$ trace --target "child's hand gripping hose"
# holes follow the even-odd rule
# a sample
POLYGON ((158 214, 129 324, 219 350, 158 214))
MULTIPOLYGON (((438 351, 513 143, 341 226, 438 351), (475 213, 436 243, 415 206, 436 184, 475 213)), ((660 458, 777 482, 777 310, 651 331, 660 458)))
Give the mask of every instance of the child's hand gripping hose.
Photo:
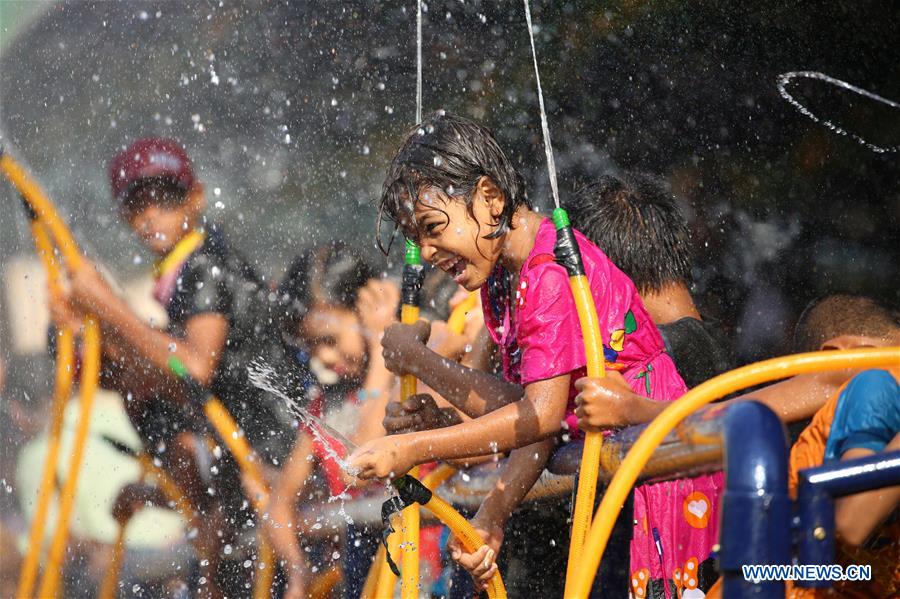
POLYGON ((718 376, 696 387, 671 404, 647 426, 626 457, 607 488, 592 524, 574 576, 567 579, 566 599, 584 599, 588 597, 591 586, 617 516, 629 492, 657 446, 661 444, 667 435, 687 417, 709 403, 738 390, 797 375, 845 368, 860 369, 895 366, 900 362, 900 347, 887 347, 805 353, 771 359, 745 366, 718 376))
MULTIPOLYGON (((249 497, 258 516, 262 518, 268 503, 268 485, 259 467, 260 458, 251 447, 237 423, 222 402, 190 376, 186 367, 176 356, 170 356, 169 361, 169 370, 185 383, 191 403, 202 405, 205 416, 236 461, 242 474, 248 477, 261 492, 249 497)), ((258 536, 258 560, 257 575, 254 581, 253 599, 264 599, 270 596, 275 567, 275 554, 260 525, 258 536)))
MULTIPOLYGON (((409 475, 405 475, 392 482, 399 495, 385 502, 382 507, 382 520, 385 527, 383 534, 383 543, 388 546, 388 537, 394 532, 391 523, 392 516, 411 507, 418 509, 417 503, 430 510, 460 541, 467 552, 474 552, 484 545, 484 541, 467 520, 457 512, 446 502, 435 494, 421 482, 409 475)), ((498 571, 489 582, 487 593, 492 599, 506 597, 506 590, 498 571)), ((392 571, 399 576, 399 572, 391 557, 390 548, 389 547, 385 557, 392 571)))
MULTIPOLYGON (((419 568, 420 514, 418 506, 412 505, 402 512, 402 560, 401 599, 417 599, 419 592, 419 568)), ((402 277, 401 294, 401 324, 414 324, 419 320, 420 306, 420 293, 424 274, 419 248, 411 240, 407 240, 405 246, 405 259, 402 277)), ((401 402, 417 393, 417 381, 413 375, 403 375, 400 380, 400 396, 401 402)), ((418 468, 413 468, 409 474, 412 478, 417 476, 418 468)))
MULTIPOLYGON (((563 208, 553 210, 553 221, 557 230, 557 238, 554 250, 556 261, 565 268, 568 274, 581 328, 585 351, 587 375, 591 377, 605 377, 603 348, 598 319, 589 283, 585 273, 578 245, 567 214, 563 208)), ((587 432, 585 438, 579 473, 567 566, 566 597, 569 597, 569 582, 581 558, 586 537, 591 524, 591 518, 600 464, 600 455, 602 444, 602 434, 598 432, 587 432)))
MULTIPOLYGON (((68 526, 74 506, 75 494, 90 423, 90 414, 99 380, 100 364, 100 331, 98 323, 92 316, 87 316, 84 322, 83 345, 83 358, 80 386, 80 412, 66 481, 60 493, 57 526, 48 555, 45 573, 40 586, 39 595, 49 597, 57 595, 60 573, 68 536, 68 526)), ((39 186, 13 157, 0 148, 0 170, 17 189, 41 225, 47 228, 70 270, 75 270, 82 265, 82 257, 71 233, 39 186)), ((17 591, 19 597, 31 597, 36 577, 40 547, 39 543, 31 543, 17 591)), ((60 350, 59 361, 68 360, 68 364, 63 363, 70 372, 74 356, 74 340, 60 338, 60 350)), ((37 233, 35 240, 45 261, 53 255, 48 236, 37 233)), ((66 380, 60 381, 59 370, 56 382, 66 386, 66 380)), ((44 475, 50 467, 48 451, 48 460, 45 464, 44 475)), ((58 388, 57 395, 64 390, 68 396, 68 390, 58 388)), ((53 273, 48 271, 49 278, 53 280, 53 273)))

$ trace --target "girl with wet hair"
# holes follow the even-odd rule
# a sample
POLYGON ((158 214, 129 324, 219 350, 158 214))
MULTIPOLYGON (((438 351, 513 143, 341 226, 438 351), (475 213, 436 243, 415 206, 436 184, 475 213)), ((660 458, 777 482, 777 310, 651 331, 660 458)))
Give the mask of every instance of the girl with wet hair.
MULTIPOLYGON (((395 325, 386 331, 383 345, 387 368, 398 374, 413 374, 473 420, 439 429, 390 436, 369 442, 350 457, 362 477, 400 476, 415 465, 438 459, 464 458, 514 450, 496 488, 478 514, 476 525, 491 539, 503 535, 497 520, 505 518, 538 477, 558 435, 578 436, 574 412, 575 380, 584 376, 586 361, 579 321, 566 270, 554 261, 555 228, 551 221, 532 209, 517 171, 486 126, 440 111, 410 133, 389 167, 381 202, 382 218, 392 221, 420 246, 422 258, 441 269, 469 291, 480 290, 486 325, 502 356, 504 380, 442 359, 424 345, 430 331, 426 323, 395 325)), ((607 369, 618 371, 632 388, 656 399, 675 399, 686 389, 663 345, 662 340, 631 281, 593 244, 576 231, 576 236, 601 326, 607 369)), ((495 570, 493 547, 459 558, 491 566, 472 572, 484 583, 495 570)))

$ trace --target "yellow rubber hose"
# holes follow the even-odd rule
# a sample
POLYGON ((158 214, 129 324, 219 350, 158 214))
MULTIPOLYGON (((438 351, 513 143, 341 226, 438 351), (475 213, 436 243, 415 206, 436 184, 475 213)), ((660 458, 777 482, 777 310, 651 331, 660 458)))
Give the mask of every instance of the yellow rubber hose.
POLYGON ((98 595, 98 599, 115 599, 119 580, 119 576, 125 551, 125 536, 127 523, 123 523, 119 525, 117 535, 113 545, 113 552, 102 581, 98 595))
POLYGON ((439 466, 423 477, 421 481, 428 489, 433 490, 439 487, 451 477, 457 471, 453 467, 447 464, 440 464, 439 466))
MULTIPOLYGON (((268 502, 268 486, 259 467, 259 459, 241 432, 239 426, 221 402, 216 397, 210 397, 204 405, 204 411, 208 419, 235 459, 241 472, 252 480, 261 493, 250 498, 259 517, 261 518, 268 502)), ((253 595, 254 599, 262 599, 270 597, 275 568, 275 553, 260 525, 260 531, 258 535, 258 566, 256 572, 253 595)))
POLYGON ((0 152, 0 170, 18 190, 25 199, 40 221, 46 225, 69 268, 73 270, 81 266, 82 258, 74 238, 62 219, 40 187, 28 174, 24 168, 7 152, 0 152))
MULTIPOLYGON (((387 590, 387 584, 393 589, 396 579, 387 562, 384 546, 382 544, 377 551, 375 558, 367 576, 366 582, 360 599, 371 599, 382 596, 378 592, 391 594, 391 590, 387 590), (385 580, 383 588, 378 586, 381 580, 385 580)), ((442 464, 426 475, 421 482, 428 488, 433 490, 440 486, 454 474, 456 470, 447 464, 442 464)), ((392 556, 396 552, 399 542, 392 547, 392 556)), ((389 539, 389 546, 392 541, 393 535, 389 539)))
POLYGON ((377 597, 376 590, 379 583, 381 572, 386 563, 386 555, 384 545, 379 545, 372 563, 370 567, 359 599, 373 599, 377 597))
POLYGON ((463 334, 465 328, 466 320, 468 313, 476 307, 478 299, 478 291, 471 291, 468 296, 455 307, 448 318, 447 323, 448 329, 452 332, 459 335, 463 334))
MULTIPOLYGON (((458 539, 467 552, 474 552, 484 545, 484 541, 467 520, 457 512, 445 501, 433 493, 431 498, 425 505, 441 522, 445 524, 458 539)), ((492 599, 506 599, 506 590, 498 570, 490 579, 487 594, 492 599)))
POLYGON ((649 424, 633 446, 606 491, 591 527, 573 580, 566 581, 571 591, 565 595, 570 599, 586 599, 619 511, 634 483, 656 448, 675 427, 687 417, 709 403, 736 391, 761 384, 801 374, 848 368, 863 369, 898 365, 900 361, 900 347, 890 347, 804 353, 776 358, 745 366, 718 376, 696 387, 671 404, 649 424))
MULTIPOLYGON (((27 598, 32 595, 37 577, 46 521, 54 491, 64 413, 66 405, 71 394, 74 371, 74 334, 70 328, 64 327, 58 331, 54 391, 48 435, 47 450, 37 497, 37 501, 29 532, 28 548, 23 564, 15 597, 27 598)), ((46 230, 40 222, 33 221, 31 227, 37 253, 41 258, 47 274, 49 292, 51 296, 60 293, 61 277, 61 269, 54 255, 54 249, 46 230)))
MULTIPOLYGON (((386 552, 382 551, 381 555, 384 559, 380 563, 378 578, 374 596, 376 599, 391 598, 394 596, 394 590, 397 579, 390 567, 386 558, 386 552)), ((402 536, 400 531, 395 531, 388 536, 388 546, 387 550, 391 555, 395 555, 400 546, 402 536)))
POLYGON ((324 599, 329 596, 331 592, 342 579, 342 574, 340 569, 336 567, 332 567, 319 576, 314 579, 309 589, 308 596, 312 599, 324 599))
POLYGON ((83 334, 84 346, 80 384, 80 411, 67 475, 61 492, 56 530, 52 541, 44 574, 39 589, 38 597, 56 597, 63 567, 70 521, 74 507, 78 481, 90 426, 90 416, 99 379, 101 357, 100 352, 100 330, 97 321, 92 317, 86 317, 83 334))
MULTIPOLYGON (((401 572, 401 599, 417 599, 419 592, 419 581, 420 561, 419 557, 420 527, 420 514, 418 505, 411 505, 402 511, 401 572)), ((406 399, 417 393, 417 382, 415 377, 411 375, 403 375, 400 380, 401 392, 401 399, 406 399)), ((415 324, 418 320, 420 311, 418 306, 403 304, 401 308, 401 323, 406 324, 415 324)), ((416 477, 418 473, 418 466, 409 471, 410 476, 416 477)))
MULTIPOLYGON (((578 244, 565 210, 558 208, 553 211, 553 220, 557 233, 557 240, 554 250, 557 260, 567 271, 578 317, 584 345, 587 376, 592 377, 605 377, 603 347, 598 318, 589 282, 585 273, 578 244)), ((591 520, 599 471, 603 436, 598 432, 586 432, 578 478, 567 565, 567 582, 565 596, 569 594, 568 584, 578 566, 591 520)))
MULTIPOLYGON (((60 497, 60 506, 57 526, 48 556, 48 563, 40 587, 40 595, 44 597, 55 596, 58 589, 58 582, 68 534, 68 524, 74 504, 74 499, 89 425, 90 413, 95 392, 99 382, 101 337, 98 321, 89 315, 84 322, 84 356, 80 386, 80 411, 68 476, 60 497)), ((72 235, 50 201, 39 186, 9 153, 0 151, 0 170, 15 186, 37 217, 38 221, 47 227, 70 270, 81 268, 82 257, 72 235)))

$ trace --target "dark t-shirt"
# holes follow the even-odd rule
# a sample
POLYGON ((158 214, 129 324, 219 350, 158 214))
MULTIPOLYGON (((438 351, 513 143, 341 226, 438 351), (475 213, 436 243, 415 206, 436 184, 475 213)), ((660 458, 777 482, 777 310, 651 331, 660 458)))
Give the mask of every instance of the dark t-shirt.
POLYGON ((287 407, 249 383, 247 368, 254 359, 261 358, 276 368, 285 362, 273 305, 274 295, 259 278, 246 260, 230 247, 219 230, 210 227, 203 243, 187 260, 182 268, 172 297, 166 308, 169 319, 169 333, 177 337, 184 336, 186 324, 190 319, 205 313, 222 314, 228 319, 229 328, 224 347, 209 388, 221 400, 244 430, 254 448, 270 457, 283 458, 293 439, 292 418, 287 407))
POLYGON ((716 322, 709 320, 698 320, 694 318, 686 317, 679 320, 658 326, 667 351, 672 358, 678 371, 688 387, 692 388, 715 376, 733 368, 733 357, 727 340, 716 322))

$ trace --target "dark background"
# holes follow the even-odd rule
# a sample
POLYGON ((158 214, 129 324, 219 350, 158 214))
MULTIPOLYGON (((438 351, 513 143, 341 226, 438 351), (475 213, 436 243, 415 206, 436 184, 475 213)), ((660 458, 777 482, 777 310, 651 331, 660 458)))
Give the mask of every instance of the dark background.
MULTIPOLYGON (((776 76, 788 70, 817 70, 893 99, 900 99, 897 40, 898 5, 887 2, 571 2, 533 2, 537 44, 563 196, 603 172, 637 168, 666 176, 690 217, 696 249, 695 289, 705 312, 719 318, 732 334, 742 362, 783 350, 795 316, 811 297, 838 290, 873 294, 895 304, 900 300, 898 159, 896 153, 878 154, 805 118, 777 94, 776 76)), ((62 2, 41 16, 0 55, 0 122, 5 140, 35 170, 90 252, 126 276, 150 259, 118 222, 109 197, 105 163, 120 146, 142 135, 171 135, 184 141, 207 188, 210 218, 220 222, 265 275, 276 280, 304 245, 338 237, 363 246, 373 255, 374 208, 384 168, 414 117, 415 2, 293 2, 62 2)), ((523 170, 535 203, 548 208, 549 195, 522 3, 455 1, 429 2, 424 24, 425 111, 443 108, 488 122, 523 170)), ((790 91, 818 113, 879 145, 900 145, 899 111, 821 82, 796 79, 790 91)), ((0 186, 0 256, 31 251, 26 226, 7 185, 0 186)))

